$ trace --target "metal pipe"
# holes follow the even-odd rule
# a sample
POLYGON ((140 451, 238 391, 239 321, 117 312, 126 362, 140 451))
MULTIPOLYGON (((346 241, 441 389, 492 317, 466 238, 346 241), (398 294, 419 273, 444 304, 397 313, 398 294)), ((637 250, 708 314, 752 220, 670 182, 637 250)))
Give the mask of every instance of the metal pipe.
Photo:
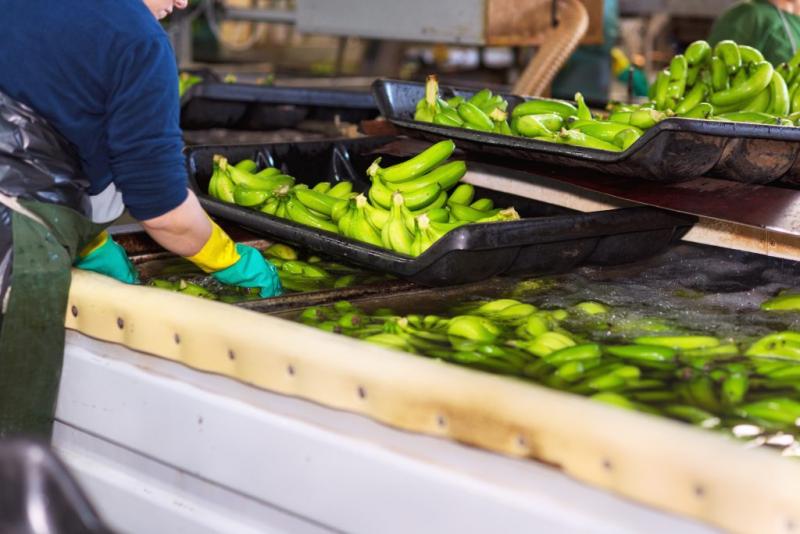
POLYGON ((237 8, 226 8, 223 14, 222 18, 229 20, 239 20, 263 23, 271 23, 296 24, 297 19, 297 15, 295 11, 283 10, 259 9, 237 8))

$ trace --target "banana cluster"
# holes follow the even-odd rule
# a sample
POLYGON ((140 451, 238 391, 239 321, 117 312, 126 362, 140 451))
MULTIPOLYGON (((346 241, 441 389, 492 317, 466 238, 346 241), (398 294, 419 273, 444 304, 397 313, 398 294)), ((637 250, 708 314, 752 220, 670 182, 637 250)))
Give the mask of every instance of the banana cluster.
POLYGON ((419 256, 448 232, 465 224, 512 221, 520 218, 515 208, 497 209, 489 198, 476 199, 473 185, 459 182, 466 172, 466 164, 462 161, 448 161, 455 148, 453 141, 447 140, 435 144, 409 160, 384 168, 379 157, 366 171, 372 186, 364 193, 354 192, 352 182, 345 181, 337 183, 321 182, 310 188, 275 168, 269 168, 256 172, 258 166, 250 159, 232 165, 222 156, 214 156, 214 170, 208 186, 209 194, 218 199, 261 211, 269 215, 288 219, 301 224, 333 233, 410 256, 419 256))
POLYGON ((765 60, 761 52, 753 47, 738 44, 730 40, 721 41, 713 48, 705 41, 700 40, 689 45, 684 53, 673 57, 668 68, 661 71, 650 90, 651 106, 668 114, 687 118, 723 120, 785 126, 795 126, 800 118, 800 79, 797 75, 800 64, 800 52, 787 62, 775 67, 765 60))
MULTIPOLYGON (((355 285, 368 285, 388 280, 390 276, 364 270, 324 259, 318 256, 302 254, 291 246, 281 243, 274 243, 262 251, 263 255, 275 266, 284 289, 293 292, 305 292, 345 288, 355 285)), ((150 278, 147 283, 151 286, 181 293, 186 295, 229 303, 237 303, 261 298, 258 289, 223 285, 188 262, 182 261, 165 269, 160 277, 150 278)))
POLYGON ((766 61, 758 49, 726 40, 713 47, 701 40, 691 44, 684 53, 673 57, 668 68, 661 71, 650 88, 649 101, 641 105, 610 103, 607 108, 608 114, 594 115, 588 108, 580 92, 575 94, 575 103, 558 100, 534 98, 522 102, 510 109, 510 123, 507 101, 485 88, 466 99, 460 96, 444 99, 440 97, 436 75, 428 76, 424 97, 417 102, 414 120, 498 134, 527 137, 542 141, 615 152, 627 150, 649 129, 668 117, 743 122, 783 126, 800 126, 800 52, 787 62, 775 67, 766 61))
POLYGON ((800 377, 800 331, 775 332, 758 339, 721 339, 705 333, 693 334, 659 319, 644 319, 595 301, 583 301, 567 308, 541 309, 531 303, 509 298, 460 303, 435 315, 397 315, 390 309, 379 309, 369 313, 343 300, 331 306, 308 307, 296 319, 311 326, 389 348, 405 351, 485 371, 514 376, 627 409, 676 419, 734 435, 738 425, 746 424, 754 431, 746 439, 764 435, 763 444, 771 434, 796 436, 800 405, 796 390, 800 377))

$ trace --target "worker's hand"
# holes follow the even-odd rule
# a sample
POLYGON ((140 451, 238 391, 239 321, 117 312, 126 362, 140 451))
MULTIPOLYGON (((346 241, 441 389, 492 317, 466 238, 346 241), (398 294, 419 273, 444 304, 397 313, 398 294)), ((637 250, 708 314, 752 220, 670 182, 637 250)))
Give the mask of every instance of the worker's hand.
POLYGON ((132 284, 138 283, 138 274, 123 248, 104 230, 86 247, 81 251, 75 264, 78 268, 109 276, 125 283, 132 284))
POLYGON ((282 286, 275 266, 268 262, 256 248, 236 243, 235 247, 240 257, 238 261, 226 269, 212 273, 213 277, 224 284, 252 288, 259 288, 260 297, 265 298, 282 295, 282 286))
POLYGON ((263 257, 259 251, 252 247, 240 244, 235 244, 231 239, 217 224, 211 221, 212 229, 209 239, 200 251, 187 259, 224 284, 252 288, 259 288, 261 297, 266 298, 282 294, 282 289, 277 269, 263 257))

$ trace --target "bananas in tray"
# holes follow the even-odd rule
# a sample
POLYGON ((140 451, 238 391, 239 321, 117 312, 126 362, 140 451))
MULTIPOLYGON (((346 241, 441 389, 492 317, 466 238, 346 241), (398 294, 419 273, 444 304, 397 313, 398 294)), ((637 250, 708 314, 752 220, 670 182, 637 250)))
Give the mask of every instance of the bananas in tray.
POLYGON ((474 200, 474 186, 460 182, 467 169, 463 160, 448 161, 455 148, 453 141, 446 140, 435 144, 412 158, 394 165, 382 167, 380 157, 366 170, 372 186, 364 193, 354 192, 352 183, 346 181, 335 183, 321 182, 311 187, 300 183, 274 166, 260 170, 254 160, 244 160, 232 165, 224 156, 214 156, 214 169, 208 187, 209 195, 222 201, 257 210, 274 217, 284 218, 315 229, 337 234, 409 256, 419 256, 448 232, 465 224, 512 221, 520 218, 514 208, 496 209, 490 198, 474 200))

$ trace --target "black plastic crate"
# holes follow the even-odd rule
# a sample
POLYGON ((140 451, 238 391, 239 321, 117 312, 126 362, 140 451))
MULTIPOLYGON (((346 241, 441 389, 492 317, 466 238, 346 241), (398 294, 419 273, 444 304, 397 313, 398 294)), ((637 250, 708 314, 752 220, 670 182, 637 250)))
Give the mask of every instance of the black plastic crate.
POLYGON ((647 207, 639 207, 584 213, 526 198, 476 187, 476 196, 492 198, 498 207, 514 206, 524 219, 504 223, 472 224, 450 231, 417 259, 331 233, 315 229, 253 210, 222 202, 207 196, 207 187, 213 168, 213 154, 222 154, 233 162, 248 158, 256 160, 260 166, 278 166, 301 182, 311 185, 324 180, 335 181, 352 180, 357 190, 365 190, 369 184, 365 170, 379 154, 387 165, 400 160, 380 152, 380 148, 396 138, 383 138, 230 146, 199 146, 186 149, 190 181, 206 210, 214 216, 240 224, 258 233, 293 243, 342 260, 385 272, 425 285, 446 285, 473 282, 503 273, 536 274, 563 272, 585 261, 608 263, 633 261, 661 251, 674 239, 681 236, 695 222, 693 218, 647 207))
POLYGON ((237 83, 222 83, 213 81, 200 83, 187 90, 181 101, 181 126, 185 129, 200 129, 215 128, 269 130, 293 127, 303 120, 332 120, 337 116, 343 121, 354 123, 376 117, 378 111, 372 95, 367 91, 346 90, 317 88, 284 87, 237 83))
MULTIPOLYGON (((764 184, 779 180, 789 183, 800 183, 800 128, 679 118, 666 119, 649 130, 635 143, 624 152, 612 152, 558 144, 521 137, 482 132, 417 121, 413 120, 416 104, 424 95, 424 83, 387 80, 377 80, 373 85, 373 92, 381 114, 402 131, 410 136, 433 140, 448 138, 456 140, 461 148, 478 151, 496 156, 535 161, 547 164, 584 168, 599 172, 663 182, 679 182, 707 175, 739 182, 764 184)), ((443 86, 439 89, 445 97, 458 95, 468 97, 475 91, 443 86)), ((509 100, 509 110, 526 99, 516 95, 503 94, 509 100)))

